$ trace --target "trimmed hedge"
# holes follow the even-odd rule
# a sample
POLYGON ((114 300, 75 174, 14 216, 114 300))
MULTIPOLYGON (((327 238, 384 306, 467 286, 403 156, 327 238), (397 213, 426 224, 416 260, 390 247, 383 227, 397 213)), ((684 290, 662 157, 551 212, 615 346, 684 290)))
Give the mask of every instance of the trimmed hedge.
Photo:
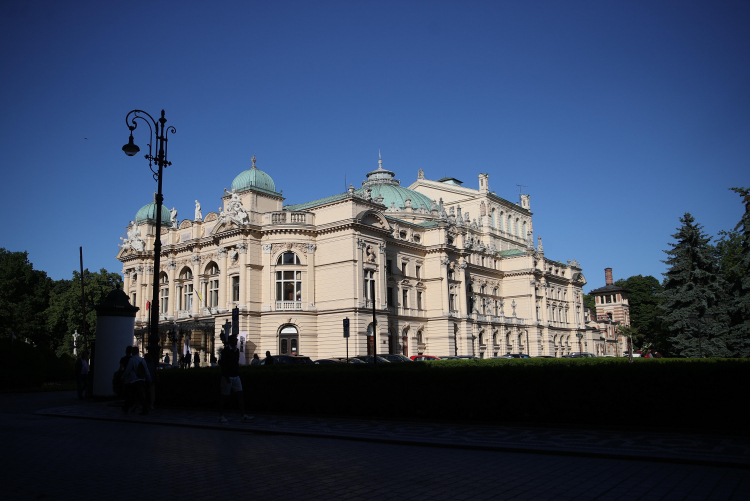
POLYGON ((28 344, 16 341, 11 348, 9 340, 3 339, 0 343, 0 374, 1 378, 0 389, 5 390, 23 388, 29 388, 41 386, 45 381, 46 362, 44 354, 39 350, 28 344))
MULTIPOLYGON (((746 421, 741 402, 750 382, 750 361, 742 359, 636 359, 632 365, 625 359, 603 358, 562 359, 469 360, 384 364, 376 367, 371 364, 242 366, 240 372, 248 411, 313 415, 335 415, 374 418, 478 421, 504 423, 582 424, 744 430, 746 421)), ((213 408, 218 407, 220 372, 219 368, 196 368, 187 370, 160 370, 159 401, 162 405, 213 408)))

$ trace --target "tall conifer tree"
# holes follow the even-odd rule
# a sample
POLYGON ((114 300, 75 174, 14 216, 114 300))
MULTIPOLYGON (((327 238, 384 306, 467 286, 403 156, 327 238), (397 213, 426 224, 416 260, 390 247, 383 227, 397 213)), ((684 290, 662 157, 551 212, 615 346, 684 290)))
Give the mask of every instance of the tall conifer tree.
POLYGON ((723 280, 719 274, 715 256, 709 244, 711 239, 702 232, 702 228, 688 212, 680 220, 682 224, 677 233, 672 236, 677 242, 668 244, 673 248, 664 252, 670 257, 664 262, 670 267, 665 274, 663 301, 660 307, 663 311, 662 318, 671 335, 669 339, 674 354, 686 357, 713 356, 728 356, 729 352, 726 346, 726 332, 727 312, 723 280), (690 314, 704 317, 707 313, 714 319, 710 322, 700 321, 699 325, 693 325, 688 318, 690 314))
POLYGON ((729 275, 731 279, 728 309, 730 320, 728 339, 728 344, 733 356, 745 357, 750 356, 750 188, 730 188, 742 197, 745 207, 745 211, 735 230, 739 232, 740 240, 740 247, 737 261, 729 275))

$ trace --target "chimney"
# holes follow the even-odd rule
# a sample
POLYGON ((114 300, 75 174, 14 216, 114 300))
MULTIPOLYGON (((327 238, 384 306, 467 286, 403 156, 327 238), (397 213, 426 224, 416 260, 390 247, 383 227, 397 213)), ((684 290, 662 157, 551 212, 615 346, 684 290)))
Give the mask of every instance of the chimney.
POLYGON ((605 268, 605 277, 606 285, 613 285, 612 268, 605 268))

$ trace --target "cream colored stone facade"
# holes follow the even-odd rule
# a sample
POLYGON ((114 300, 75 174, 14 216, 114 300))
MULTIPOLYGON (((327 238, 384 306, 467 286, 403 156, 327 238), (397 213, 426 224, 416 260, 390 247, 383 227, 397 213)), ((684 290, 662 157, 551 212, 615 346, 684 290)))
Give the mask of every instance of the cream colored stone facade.
MULTIPOLYGON (((420 169, 417 180, 405 189, 381 163, 359 189, 306 203, 285 206, 270 177, 254 166, 236 178, 232 192, 225 191, 219 212, 209 212, 205 218, 169 223, 157 232, 153 218, 143 217, 134 221, 117 257, 123 264, 124 286, 133 303, 141 308, 135 325, 144 330, 148 315, 146 305, 152 294, 153 240, 158 232, 162 240, 160 325, 165 351, 170 351, 167 329, 181 330, 205 365, 221 346, 218 335, 236 305, 240 312, 240 332, 246 335, 245 355, 294 352, 314 359, 346 355, 342 320, 350 318, 349 355, 367 354, 371 348, 372 300, 376 310, 377 353, 472 355, 487 358, 508 353, 560 356, 578 350, 577 333, 585 331, 582 288, 586 281, 576 260, 565 263, 546 259, 540 237, 535 247, 529 195, 521 195, 519 204, 508 202, 489 190, 489 175, 478 174, 478 189, 466 188, 456 179, 428 180, 420 169), (370 280, 375 282, 374 299, 369 293, 370 280)), ((148 214, 148 205, 138 213, 148 214)))

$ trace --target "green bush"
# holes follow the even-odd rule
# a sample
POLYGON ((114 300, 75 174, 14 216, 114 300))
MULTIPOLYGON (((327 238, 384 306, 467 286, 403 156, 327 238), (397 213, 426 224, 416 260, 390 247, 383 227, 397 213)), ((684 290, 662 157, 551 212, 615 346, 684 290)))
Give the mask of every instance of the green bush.
MULTIPOLYGON (((372 365, 305 365, 243 366, 240 371, 247 409, 253 411, 380 418, 440 420, 464 420, 503 423, 579 424, 738 429, 745 428, 744 414, 740 412, 741 388, 747 388, 750 381, 750 361, 739 359, 636 359, 632 365, 625 359, 603 358, 573 359, 468 360, 372 365)), ((219 368, 198 368, 187 370, 160 370, 159 400, 163 405, 214 408, 218 405, 220 373, 219 368)))

